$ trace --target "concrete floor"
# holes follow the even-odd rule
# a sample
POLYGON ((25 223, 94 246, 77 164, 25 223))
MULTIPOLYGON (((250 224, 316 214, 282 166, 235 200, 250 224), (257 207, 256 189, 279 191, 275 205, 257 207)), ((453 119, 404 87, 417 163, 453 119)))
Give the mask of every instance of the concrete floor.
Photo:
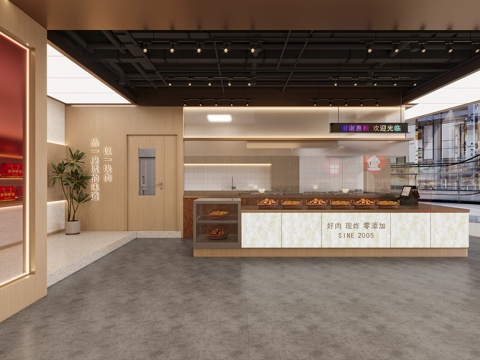
POLYGON ((183 359, 227 360, 234 359, 273 359, 277 360, 336 359, 360 360, 367 359, 422 359, 443 360, 480 359, 480 238, 470 237, 470 257, 457 259, 198 259, 192 258, 192 244, 190 239, 137 239, 49 288, 48 296, 20 313, 0 324, 0 360, 55 359, 183 359))

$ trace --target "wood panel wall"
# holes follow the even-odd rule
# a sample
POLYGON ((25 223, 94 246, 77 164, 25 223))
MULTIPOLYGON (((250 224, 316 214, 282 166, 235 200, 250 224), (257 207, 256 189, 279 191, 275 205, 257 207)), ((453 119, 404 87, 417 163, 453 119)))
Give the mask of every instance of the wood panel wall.
POLYGON ((30 197, 30 223, 28 227, 32 246, 31 274, 0 288, 0 322, 26 307, 46 295, 47 291, 47 254, 46 250, 47 235, 46 221, 47 207, 47 196, 45 190, 47 186, 47 177, 45 164, 47 160, 47 148, 46 144, 47 134, 47 118, 46 71, 46 55, 47 33, 45 29, 30 18, 9 1, 0 1, 0 29, 10 35, 33 48, 29 102, 30 126, 30 137, 28 153, 29 157, 28 167, 29 175, 28 184, 31 190, 30 197))
POLYGON ((109 183, 100 182, 100 201, 91 201, 83 206, 77 214, 82 223, 82 230, 100 231, 119 230, 127 230, 127 135, 177 135, 177 149, 176 154, 166 154, 166 169, 172 168, 169 164, 176 163, 176 177, 177 187, 175 191, 177 205, 175 228, 165 230, 182 231, 183 209, 182 203, 183 187, 183 107, 148 107, 124 106, 66 106, 66 145, 74 150, 79 149, 90 154, 90 143, 92 138, 97 138, 100 143, 100 149, 107 146, 112 148, 111 164, 113 169, 113 182, 109 183))

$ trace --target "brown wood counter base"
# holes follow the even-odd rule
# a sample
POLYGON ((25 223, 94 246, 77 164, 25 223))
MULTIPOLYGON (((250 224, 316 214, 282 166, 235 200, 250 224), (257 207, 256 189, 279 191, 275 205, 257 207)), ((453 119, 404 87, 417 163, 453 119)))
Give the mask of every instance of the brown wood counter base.
POLYGON ((332 249, 322 248, 284 249, 286 248, 269 249, 265 248, 241 248, 237 249, 193 249, 193 257, 221 257, 225 258, 232 257, 310 257, 403 257, 468 257, 468 248, 430 248, 426 249, 400 248, 393 249, 389 248, 336 248, 332 249))

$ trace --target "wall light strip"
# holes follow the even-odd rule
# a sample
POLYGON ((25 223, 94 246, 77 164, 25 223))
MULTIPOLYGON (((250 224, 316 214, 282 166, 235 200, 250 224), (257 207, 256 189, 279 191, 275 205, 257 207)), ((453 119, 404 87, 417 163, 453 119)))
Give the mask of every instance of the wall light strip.
POLYGON ((187 163, 189 164, 184 164, 184 166, 272 166, 272 164, 270 163, 261 163, 245 164, 241 164, 235 163, 237 164, 227 163, 187 163))

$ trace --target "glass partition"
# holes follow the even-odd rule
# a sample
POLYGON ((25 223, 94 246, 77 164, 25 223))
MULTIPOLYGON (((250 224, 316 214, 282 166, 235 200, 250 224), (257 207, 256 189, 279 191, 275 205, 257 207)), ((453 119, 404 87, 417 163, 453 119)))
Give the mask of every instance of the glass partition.
POLYGON ((29 50, 0 31, 0 169, 0 286, 30 272, 27 226, 25 219, 27 211, 25 198, 29 195, 26 185, 28 163, 26 158, 27 120, 29 50))

